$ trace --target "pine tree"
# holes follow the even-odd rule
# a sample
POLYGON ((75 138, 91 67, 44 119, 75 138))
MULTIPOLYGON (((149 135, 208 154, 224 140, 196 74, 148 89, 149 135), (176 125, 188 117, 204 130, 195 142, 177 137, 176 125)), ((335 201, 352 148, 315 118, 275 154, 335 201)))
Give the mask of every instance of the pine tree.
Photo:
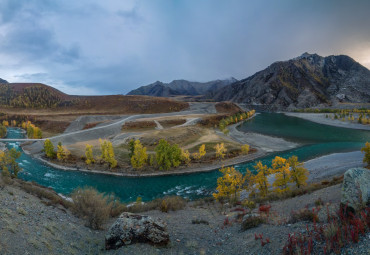
POLYGON ((215 148, 214 146, 215 149, 216 157, 219 158, 223 159, 226 154, 226 150, 227 151, 224 145, 224 143, 219 143, 221 144, 216 144, 215 148))
POLYGON ((290 173, 291 177, 290 179, 292 183, 295 183, 297 188, 299 188, 306 185, 306 182, 308 178, 309 173, 307 169, 305 167, 304 169, 303 163, 299 162, 297 157, 295 156, 293 156, 288 159, 288 163, 290 167, 290 173))
POLYGON ((256 184, 258 189, 261 196, 264 197, 268 194, 268 189, 270 185, 267 178, 271 173, 270 169, 265 165, 263 165, 261 161, 258 161, 256 165, 253 167, 257 170, 257 174, 254 176, 254 180, 256 184))
POLYGON ((44 150, 46 157, 51 158, 53 158, 55 155, 54 149, 54 145, 52 143, 49 139, 46 139, 44 143, 44 150))
POLYGON ((89 164, 95 163, 95 160, 93 156, 92 145, 88 144, 87 143, 85 147, 85 151, 86 161, 85 159, 86 164, 91 165, 89 164))
POLYGON ((288 184, 290 180, 290 172, 289 165, 286 159, 277 156, 273 159, 272 164, 272 171, 275 175, 275 180, 273 184, 274 187, 276 187, 276 191, 280 193, 281 193, 285 192, 289 190, 288 184))
POLYGON ((148 157, 148 156, 146 152, 146 148, 141 144, 140 140, 136 140, 134 143, 134 149, 133 154, 131 158, 131 163, 134 169, 140 169, 146 164, 148 157))

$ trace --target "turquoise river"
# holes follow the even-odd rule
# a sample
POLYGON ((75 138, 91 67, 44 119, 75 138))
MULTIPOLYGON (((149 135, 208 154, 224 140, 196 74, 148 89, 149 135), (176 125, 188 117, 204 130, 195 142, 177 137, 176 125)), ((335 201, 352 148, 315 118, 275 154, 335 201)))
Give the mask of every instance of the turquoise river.
MULTIPOLYGON (((23 169, 19 175, 23 180, 34 181, 42 185, 53 188, 56 192, 67 195, 77 187, 92 186, 103 192, 116 194, 123 202, 134 201, 139 195, 144 201, 167 195, 178 195, 192 199, 209 195, 214 191, 217 179, 220 175, 218 170, 209 172, 184 175, 155 177, 135 178, 120 177, 100 174, 96 174, 73 171, 65 171, 56 169, 46 165, 23 152, 18 161, 23 169)), ((302 161, 332 153, 359 150, 366 141, 370 141, 370 131, 341 128, 318 124, 297 118, 275 113, 261 113, 251 120, 244 122, 240 127, 240 131, 251 131, 273 136, 300 143, 300 147, 290 150, 273 154, 259 159, 267 165, 276 154, 285 158, 295 154, 302 161)), ((24 135, 19 129, 9 128, 7 138, 20 138, 24 135)), ((236 165, 237 169, 243 173, 247 169, 252 169, 256 161, 236 165)), ((8 148, 14 147, 21 150, 18 142, 8 142, 8 148)))

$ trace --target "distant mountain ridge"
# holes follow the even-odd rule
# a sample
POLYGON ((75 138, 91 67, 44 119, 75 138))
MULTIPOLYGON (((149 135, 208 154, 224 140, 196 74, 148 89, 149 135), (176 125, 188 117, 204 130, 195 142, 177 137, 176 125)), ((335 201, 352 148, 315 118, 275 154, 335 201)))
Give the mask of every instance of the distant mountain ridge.
POLYGON ((0 84, 7 83, 9 82, 1 78, 0 79, 0 84))
POLYGON ((344 55, 322 57, 316 54, 311 54, 305 53, 298 57, 287 61, 275 62, 265 69, 245 79, 241 80, 215 91, 209 92, 206 97, 218 101, 231 101, 239 103, 244 103, 252 105, 259 105, 271 110, 280 110, 311 107, 323 105, 324 106, 335 104, 340 102, 357 103, 370 103, 370 71, 366 68, 349 57, 344 55))
POLYGON ((193 82, 185 80, 175 80, 169 83, 165 83, 158 81, 148 85, 142 86, 137 89, 131 91, 126 95, 144 95, 160 97, 166 97, 180 95, 186 95, 193 96, 204 95, 212 91, 215 91, 220 89, 237 81, 235 78, 231 78, 222 80, 217 80, 201 83, 203 82, 193 82))
POLYGON ((8 110, 12 108, 19 109, 32 109, 36 110, 45 109, 56 111, 79 112, 83 111, 90 114, 102 112, 111 114, 142 113, 147 113, 170 112, 186 109, 189 105, 186 103, 173 100, 166 98, 159 98, 144 96, 131 96, 115 95, 93 96, 86 96, 68 95, 50 86, 39 83, 0 83, 0 108, 8 110))

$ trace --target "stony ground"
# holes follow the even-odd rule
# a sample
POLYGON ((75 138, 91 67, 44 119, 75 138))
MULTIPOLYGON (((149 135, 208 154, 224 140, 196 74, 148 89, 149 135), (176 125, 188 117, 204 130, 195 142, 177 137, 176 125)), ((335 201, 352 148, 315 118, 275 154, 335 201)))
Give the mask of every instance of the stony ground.
MULTIPOLYGON (((218 204, 203 202, 192 202, 185 209, 174 212, 164 213, 156 210, 142 213, 149 216, 162 218, 168 225, 171 242, 167 247, 157 247, 147 244, 135 244, 115 250, 104 251, 104 237, 107 229, 114 220, 107 223, 104 230, 94 231, 84 226, 84 222, 60 206, 47 206, 46 202, 23 191, 16 187, 8 185, 0 187, 0 254, 135 254, 272 254, 280 254, 289 234, 290 233, 303 231, 308 223, 300 222, 293 224, 288 224, 291 212, 308 206, 309 208, 314 207, 319 197, 324 203, 339 204, 341 185, 337 185, 316 191, 311 194, 271 203, 271 210, 268 223, 246 231, 241 231, 241 224, 235 220, 238 212, 232 212, 227 208, 221 208, 218 204), (268 238, 271 242, 262 247, 259 240, 255 240, 255 234, 262 234, 264 238, 268 238), (193 224, 192 220, 203 220, 206 224, 193 224), (227 217, 231 223, 224 224, 227 217)), ((369 249, 368 237, 364 237, 358 245, 346 248, 344 254, 369 254, 369 249)), ((319 218, 325 218, 325 214, 321 214, 319 218)))

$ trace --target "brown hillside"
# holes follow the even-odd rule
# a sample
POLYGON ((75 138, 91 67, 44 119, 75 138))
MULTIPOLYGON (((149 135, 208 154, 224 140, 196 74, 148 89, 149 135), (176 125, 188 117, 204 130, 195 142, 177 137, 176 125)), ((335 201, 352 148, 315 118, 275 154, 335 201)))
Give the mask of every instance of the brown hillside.
POLYGON ((12 83, 8 84, 0 84, 0 111, 10 113, 22 113, 27 114, 45 112, 72 114, 121 114, 144 113, 155 113, 179 111, 187 108, 188 104, 184 102, 180 102, 165 98, 157 98, 146 96, 127 96, 119 95, 97 96, 79 96, 69 95, 47 85, 38 83, 12 83))

